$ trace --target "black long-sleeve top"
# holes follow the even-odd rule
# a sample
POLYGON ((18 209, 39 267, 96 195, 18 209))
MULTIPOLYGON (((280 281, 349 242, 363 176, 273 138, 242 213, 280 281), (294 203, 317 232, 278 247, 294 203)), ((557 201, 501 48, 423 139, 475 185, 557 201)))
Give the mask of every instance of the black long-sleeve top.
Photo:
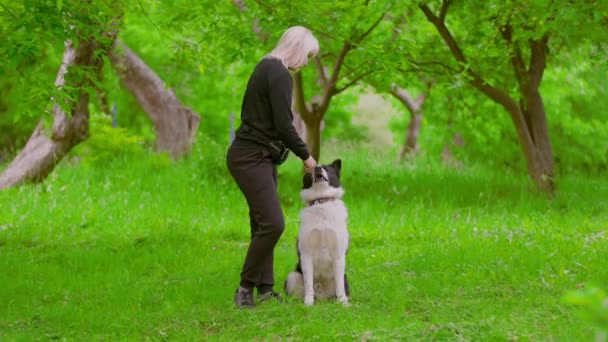
POLYGON ((241 111, 241 125, 234 135, 243 145, 244 141, 259 141, 259 132, 263 133, 265 137, 274 140, 280 140, 295 154, 304 161, 310 154, 306 145, 299 136, 293 124, 293 114, 291 110, 291 101, 293 85, 291 74, 281 61, 275 58, 263 58, 256 66, 249 79, 243 99, 241 111), (257 131, 253 132, 243 126, 254 126, 257 131))

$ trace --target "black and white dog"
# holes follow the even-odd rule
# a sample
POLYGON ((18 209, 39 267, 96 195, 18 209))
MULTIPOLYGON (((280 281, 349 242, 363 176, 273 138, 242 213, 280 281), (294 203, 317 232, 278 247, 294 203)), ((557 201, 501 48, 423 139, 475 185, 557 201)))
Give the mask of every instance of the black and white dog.
POLYGON ((316 166, 313 172, 304 174, 301 197, 307 206, 300 211, 301 223, 297 239, 297 248, 299 261, 295 272, 289 273, 285 285, 285 290, 288 295, 303 298, 306 306, 312 305, 315 300, 334 298, 348 306, 349 287, 345 273, 345 260, 349 243, 349 234, 347 228, 347 210, 342 198, 344 191, 340 182, 341 160, 337 159, 332 164, 316 166))

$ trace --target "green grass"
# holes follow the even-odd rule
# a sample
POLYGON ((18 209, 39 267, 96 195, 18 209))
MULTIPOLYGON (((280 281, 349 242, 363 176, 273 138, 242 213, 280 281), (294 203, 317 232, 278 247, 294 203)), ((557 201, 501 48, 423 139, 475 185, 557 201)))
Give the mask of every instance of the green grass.
MULTIPOLYGON (((591 284, 608 285, 608 181, 578 176, 561 176, 556 199, 549 200, 533 192, 524 175, 476 168, 453 172, 434 165, 411 167, 401 165, 385 155, 355 149, 326 151, 325 163, 337 155, 343 158, 343 179, 350 216, 351 247, 346 262, 352 293, 350 309, 332 302, 322 302, 308 309, 295 299, 284 304, 268 303, 251 310, 236 310, 231 303, 249 238, 247 208, 224 166, 224 147, 207 142, 198 145, 192 158, 175 165, 160 157, 139 155, 94 160, 86 153, 80 163, 64 162, 44 184, 0 191, 0 340, 66 339, 71 340, 314 340, 544 340, 567 341, 593 340, 596 330, 590 321, 579 318, 577 309, 561 301, 566 292, 591 284)), ((298 225, 300 174, 299 163, 293 156, 280 170, 280 190, 287 226, 275 252, 275 276, 280 285, 296 262, 295 241, 298 225)))

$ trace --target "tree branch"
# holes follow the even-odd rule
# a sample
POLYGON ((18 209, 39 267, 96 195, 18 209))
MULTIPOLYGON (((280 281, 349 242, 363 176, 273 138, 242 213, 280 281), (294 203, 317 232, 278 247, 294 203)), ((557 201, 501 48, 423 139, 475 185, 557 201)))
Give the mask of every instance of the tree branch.
POLYGON ((298 112, 303 119, 305 118, 308 119, 311 115, 305 99, 304 93, 302 75, 300 70, 294 74, 293 80, 294 78, 294 88, 293 86, 294 91, 295 107, 298 112))
MULTIPOLYGON (((429 21, 433 23, 448 46, 453 55, 459 63, 466 64, 466 60, 463 54, 458 45, 445 25, 445 23, 435 16, 426 4, 420 4, 419 7, 423 12, 429 21)), ((442 9, 444 5, 450 1, 444 0, 442 7, 442 9)))
POLYGON ((408 92, 394 83, 392 83, 389 90, 389 93, 399 100, 406 108, 410 112, 413 116, 418 108, 416 102, 408 92))
MULTIPOLYGON (((263 32, 262 28, 259 25, 259 21, 258 17, 253 19, 252 27, 252 31, 256 34, 257 38, 263 42, 264 43, 269 39, 270 35, 270 34, 263 32)), ((232 0, 233 4, 242 12, 247 12, 248 9, 244 1, 245 0, 232 0)))
POLYGON ((314 62, 321 81, 324 87, 327 83, 327 77, 325 71, 325 70, 322 64, 321 57, 317 56, 314 58, 314 62))
POLYGON ((349 51, 353 49, 353 45, 349 42, 345 42, 338 55, 334 64, 333 70, 332 73, 331 78, 327 86, 331 87, 335 87, 339 74, 341 68, 344 62, 344 60, 349 51))
POLYGON ((323 88, 323 96, 318 108, 318 112, 324 113, 328 107, 332 97, 335 94, 337 81, 339 76, 340 71, 344 63, 344 59, 345 59, 348 52, 353 49, 353 45, 349 42, 345 42, 338 55, 334 64, 331 77, 329 80, 324 83, 323 88))
POLYGON ((426 99, 430 94, 431 88, 436 84, 436 80, 434 79, 435 78, 431 79, 426 78, 423 74, 419 75, 419 76, 422 82, 426 85, 425 89, 422 94, 419 95, 416 100, 416 103, 420 108, 426 99))
MULTIPOLYGON (((341 68, 343 64, 345 58, 349 51, 353 49, 354 45, 349 41, 344 43, 342 48, 335 62, 331 78, 328 86, 335 87, 339 74, 341 68)), ((360 44, 378 25, 384 17, 386 15, 383 13, 362 35, 357 38, 356 44, 360 44)))
POLYGON ((344 75, 345 80, 346 79, 352 79, 354 74, 355 76, 359 70, 365 70, 364 67, 368 66, 372 65, 371 64, 370 60, 366 60, 360 64, 355 67, 350 67, 344 63, 343 68, 348 71, 348 74, 344 75))
POLYGON ((334 90, 333 95, 336 95, 342 92, 350 87, 354 85, 362 79, 367 76, 374 72, 374 70, 369 70, 365 72, 360 74, 352 79, 349 83, 342 87, 334 90))
POLYGON ((546 67, 546 57, 549 35, 545 34, 540 40, 531 40, 530 43, 531 55, 530 60, 530 64, 528 72, 529 80, 529 85, 530 89, 537 91, 539 87, 542 80, 543 74, 546 67))
POLYGON ((446 18, 448 8, 450 4, 450 0, 446 0, 442 2, 442 5, 440 9, 439 19, 441 22, 445 22, 445 16, 446 18))
POLYGON ((443 73, 432 70, 426 70, 422 68, 408 68, 396 67, 395 70, 403 74, 410 73, 414 73, 421 72, 438 75, 447 75, 445 76, 453 75, 453 72, 445 72, 443 73))
POLYGON ((232 0, 233 4, 238 7, 241 12, 243 12, 247 11, 247 7, 243 0, 232 0))
MULTIPOLYGON (((461 65, 462 70, 464 71, 472 78, 469 82, 475 87, 496 102, 501 104, 511 112, 511 110, 515 111, 519 110, 516 104, 505 91, 490 85, 483 79, 466 66, 467 62, 461 50, 453 37, 443 22, 436 16, 432 12, 426 4, 420 4, 419 7, 423 12, 427 18, 436 28, 446 44, 447 44, 453 56, 461 65)), ((449 0, 444 0, 443 6, 449 0)))
POLYGON ((342 39, 323 31, 318 32, 319 37, 320 36, 323 36, 333 40, 336 41, 341 41, 342 39))
POLYGON ((414 100, 410 93, 396 84, 392 83, 389 90, 389 93, 399 100, 403 105, 407 108, 411 115, 415 115, 420 109, 424 103, 426 99, 430 94, 430 90, 435 83, 435 79, 428 79, 421 75, 420 76, 421 80, 425 83, 426 87, 424 91, 414 100))
MULTIPOLYGON (((485 81, 471 70, 467 65, 467 61, 457 43, 443 22, 435 15, 432 12, 426 4, 420 4, 419 6, 429 21, 434 24, 439 33, 447 45, 455 59, 460 63, 461 69, 467 73, 472 79, 472 84, 481 90, 486 85, 485 81)), ((444 0, 441 7, 443 7, 448 0, 444 0)))
POLYGON ((508 24, 498 28, 504 40, 506 41, 508 46, 513 51, 510 51, 510 59, 513 66, 516 78, 519 85, 521 89, 524 89, 527 82, 526 68, 521 51, 519 44, 516 42, 514 43, 512 39, 513 30, 512 25, 508 24))
POLYGON ((359 44, 376 28, 385 16, 385 13, 382 13, 380 17, 369 27, 367 31, 366 31, 359 37, 358 38, 356 42, 359 44))
MULTIPOLYGON (((448 75, 449 74, 453 74, 461 71, 453 68, 448 65, 438 61, 419 61, 408 59, 407 62, 417 67, 419 69, 405 69, 406 71, 423 71, 427 73, 442 74, 448 75), (432 66, 435 65, 444 69, 445 69, 445 73, 440 73, 436 71, 423 69, 424 66, 432 66)), ((398 71, 403 71, 404 69, 398 67, 397 68, 398 71)))
POLYGON ((269 12, 273 14, 276 14, 274 8, 273 8, 269 5, 263 1, 258 0, 254 0, 257 4, 263 7, 269 12))
POLYGON ((9 14, 14 18, 17 19, 19 18, 7 8, 4 4, 0 2, 0 6, 9 14))

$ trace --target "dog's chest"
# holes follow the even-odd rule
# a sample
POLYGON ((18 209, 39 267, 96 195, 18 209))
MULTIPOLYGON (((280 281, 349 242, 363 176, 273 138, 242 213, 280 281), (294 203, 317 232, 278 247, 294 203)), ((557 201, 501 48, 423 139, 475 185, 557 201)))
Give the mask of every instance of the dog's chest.
POLYGON ((301 224, 299 232, 299 240, 311 248, 326 249, 336 249, 348 241, 348 234, 346 226, 346 209, 342 203, 337 201, 334 203, 330 203, 309 207, 302 210, 301 215, 301 224))
POLYGON ((333 267, 335 259, 344 257, 348 243, 348 234, 346 226, 346 211, 344 206, 339 203, 330 203, 303 209, 301 216, 302 220, 298 238, 299 249, 301 253, 311 256, 313 260, 315 278, 322 278, 333 277, 333 267))
POLYGON ((323 229, 313 228, 304 233, 302 233, 300 237, 301 245, 305 246, 307 250, 311 251, 314 254, 329 254, 334 251, 338 250, 339 246, 339 242, 338 244, 339 237, 336 231, 331 229, 323 229))
POLYGON ((338 240, 339 238, 335 231, 326 229, 312 229, 307 234, 303 234, 300 241, 300 251, 311 256, 313 261, 314 279, 326 278, 328 279, 333 278, 334 268, 334 262, 342 253, 343 248, 342 247, 338 240))

